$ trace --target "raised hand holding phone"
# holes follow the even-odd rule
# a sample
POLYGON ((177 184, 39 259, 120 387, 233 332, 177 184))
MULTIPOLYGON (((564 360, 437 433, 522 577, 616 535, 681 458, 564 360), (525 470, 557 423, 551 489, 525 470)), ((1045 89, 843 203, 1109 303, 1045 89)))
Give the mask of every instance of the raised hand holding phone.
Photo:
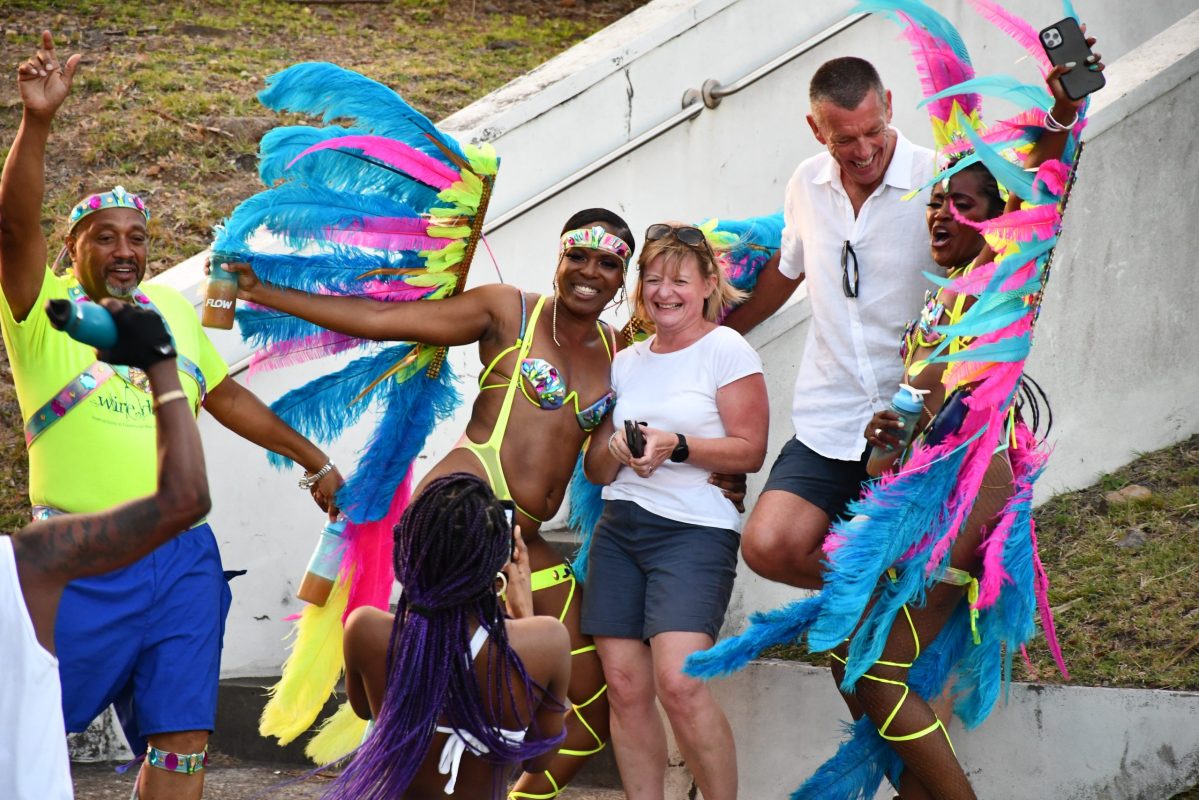
POLYGON ((1060 75, 1061 85, 1069 98, 1077 101, 1102 88, 1106 82, 1102 74, 1102 66, 1099 55, 1092 52, 1091 47, 1095 39, 1086 37, 1085 31, 1074 18, 1065 18, 1041 30, 1039 38, 1049 60, 1055 66, 1075 65, 1060 75))

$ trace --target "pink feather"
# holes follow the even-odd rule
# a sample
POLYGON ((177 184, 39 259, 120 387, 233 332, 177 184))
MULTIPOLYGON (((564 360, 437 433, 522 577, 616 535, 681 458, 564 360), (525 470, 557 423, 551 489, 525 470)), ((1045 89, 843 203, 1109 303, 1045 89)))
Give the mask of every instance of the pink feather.
POLYGON ((1043 75, 1049 72, 1051 65, 1040 43, 1037 31, 1026 21, 1016 16, 992 0, 970 0, 976 11, 985 19, 990 22, 1022 46, 1028 54, 1038 60, 1043 75))
MULTIPOLYGON (((1044 112, 1039 110, 1031 110, 1024 112, 1008 120, 1001 121, 984 129, 979 135, 984 141, 993 146, 1013 143, 1012 147, 1032 140, 1031 129, 1041 130, 1043 124, 1044 112)), ((974 144, 967 139, 959 139, 942 148, 941 153, 947 157, 972 151, 974 144)))
POLYGON ((1056 197, 1061 197, 1064 191, 1070 175, 1070 167, 1058 160, 1051 160, 1043 163, 1038 168, 1034 183, 1034 187, 1038 184, 1042 185, 1050 193, 1056 197))
POLYGON ((346 525, 346 535, 348 542, 342 564, 356 564, 353 581, 350 589, 345 616, 358 607, 369 606, 386 610, 389 606, 391 590, 395 581, 393 563, 393 528, 399 521, 411 498, 413 477, 411 468, 398 487, 385 516, 379 520, 361 525, 351 522, 346 525))
POLYGON ((387 302, 407 302, 421 300, 434 291, 436 287, 420 286, 412 286, 401 281, 375 280, 363 280, 357 287, 356 294, 387 302))
POLYGON ((1042 629, 1045 636, 1047 645, 1061 674, 1067 679, 1070 678, 1056 633, 1056 628, 1048 596, 1049 581, 1039 554, 1035 522, 1031 527, 1030 534, 1032 542, 1035 571, 1036 572, 1035 589, 1041 616, 1042 629))
POLYGON ((427 236, 426 232, 430 223, 423 219, 407 217, 367 217, 358 219, 343 227, 329 227, 324 230, 328 239, 344 244, 388 250, 441 250, 454 240, 427 236))
POLYGON ((320 333, 271 344, 253 355, 249 367, 249 373, 251 377, 259 373, 302 363, 338 353, 366 344, 366 340, 331 331, 321 331, 320 333))
POLYGON ((981 230, 985 234, 997 235, 1004 239, 1025 242, 1035 239, 1049 239, 1056 235, 1061 218, 1056 205, 1051 203, 1012 211, 972 226, 981 230))
POLYGON ((1003 566, 1003 549, 1013 529, 1016 516, 1011 507, 1017 496, 1013 494, 1003 512, 999 522, 990 533, 985 535, 982 547, 982 571, 979 580, 979 596, 974 608, 981 610, 989 607, 997 601, 1003 582, 1011 583, 1011 578, 1003 566))
MULTIPOLYGON (((974 71, 970 65, 961 61, 948 44, 936 38, 906 15, 899 13, 905 24, 903 35, 909 41, 925 98, 974 77, 974 71)), ((963 94, 940 99, 929 104, 930 113, 944 122, 951 118, 953 103, 955 99, 967 115, 979 107, 980 99, 978 94, 963 94)))
MULTIPOLYGON (((963 361, 950 363, 942 381, 948 388, 966 383, 976 384, 972 389, 972 397, 978 402, 1005 407, 1023 370, 1023 362, 963 361)), ((1026 334, 1031 326, 1033 314, 1029 313, 1016 322, 997 331, 976 338, 974 343, 979 345, 1026 334)))
POLYGON ((302 152, 287 164, 289 168, 302 158, 310 154, 323 150, 355 149, 372 158, 394 167, 422 183, 438 189, 446 189, 461 177, 457 172, 433 158, 399 141, 385 137, 368 135, 352 135, 332 139, 313 145, 302 152))
POLYGON ((941 568, 966 521, 993 453, 998 436, 1002 434, 1003 412, 997 409, 986 408, 968 398, 966 402, 969 409, 961 431, 945 443, 951 443, 953 439, 966 437, 986 425, 986 432, 967 445, 967 452, 960 469, 958 478, 947 504, 950 515, 950 521, 943 536, 933 544, 926 567, 927 574, 931 575, 941 568))

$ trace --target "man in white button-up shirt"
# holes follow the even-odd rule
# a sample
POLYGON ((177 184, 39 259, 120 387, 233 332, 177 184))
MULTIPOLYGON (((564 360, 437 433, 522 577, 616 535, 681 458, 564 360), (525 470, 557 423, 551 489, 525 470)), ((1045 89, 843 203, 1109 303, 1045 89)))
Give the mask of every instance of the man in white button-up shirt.
POLYGON ((821 545, 830 525, 858 495, 865 475, 866 443, 863 432, 874 411, 884 408, 902 380, 899 340, 907 321, 918 312, 925 289, 931 286, 921 271, 938 269, 931 259, 925 215, 926 192, 905 202, 903 196, 925 185, 934 175, 934 153, 911 143, 891 126, 891 97, 871 64, 849 56, 830 61, 820 67, 811 80, 809 126, 827 151, 802 162, 788 183, 784 203, 785 227, 778 261, 765 267, 752 297, 725 322, 742 333, 777 310, 806 277, 812 317, 792 403, 795 437, 782 449, 744 530, 742 545, 746 563, 764 577, 806 588, 820 588, 821 545))

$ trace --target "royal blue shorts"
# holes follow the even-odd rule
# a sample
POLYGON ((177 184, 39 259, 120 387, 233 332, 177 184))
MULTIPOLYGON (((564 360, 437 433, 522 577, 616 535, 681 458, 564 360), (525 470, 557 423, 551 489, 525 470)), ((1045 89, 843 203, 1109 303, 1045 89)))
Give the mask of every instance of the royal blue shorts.
POLYGON ((65 589, 57 615, 55 642, 59 663, 66 727, 69 732, 83 731, 111 702, 115 707, 134 754, 146 751, 145 737, 158 733, 214 729, 222 638, 231 597, 214 536, 208 524, 202 524, 165 543, 133 565, 99 576, 72 581, 65 589))

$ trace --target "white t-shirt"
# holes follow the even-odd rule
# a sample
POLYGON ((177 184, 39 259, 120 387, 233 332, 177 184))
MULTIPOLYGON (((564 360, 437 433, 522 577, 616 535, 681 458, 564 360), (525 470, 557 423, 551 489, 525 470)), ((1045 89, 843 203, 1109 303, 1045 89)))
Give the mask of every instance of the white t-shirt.
POLYGON ((827 151, 801 162, 787 185, 784 203, 784 224, 779 271, 793 280, 804 274, 812 316, 794 394, 792 415, 797 439, 826 458, 857 461, 867 445, 862 432, 874 412, 884 408, 902 380, 903 368, 899 354, 900 339, 907 322, 919 312, 926 289, 932 286, 922 271, 945 274, 931 259, 925 213, 928 189, 906 202, 902 196, 926 184, 934 174, 934 153, 909 142, 896 130, 897 144, 882 183, 863 205, 857 217, 842 184, 839 166, 827 151), (848 299, 843 292, 841 262, 843 247, 848 240, 856 256, 859 270, 858 297, 848 299))
MULTIPOLYGON (((619 431, 627 418, 647 422, 651 427, 683 433, 687 438, 720 438, 727 435, 716 404, 716 390, 741 378, 763 372, 760 357, 739 333, 720 325, 684 349, 670 353, 654 353, 651 348, 655 336, 617 353, 612 365, 612 385, 618 396, 612 418, 619 431)), ((740 531, 741 516, 718 488, 708 483, 709 471, 689 464, 666 461, 648 478, 639 478, 631 468, 622 465, 615 480, 603 489, 603 499, 628 500, 657 515, 680 522, 740 531)))
POLYGON ((11 536, 0 534, 0 641, 5 643, 3 677, 0 681, 0 768, 0 798, 7 800, 70 800, 73 796, 68 757, 57 660, 38 642, 24 599, 18 578, 11 536))

